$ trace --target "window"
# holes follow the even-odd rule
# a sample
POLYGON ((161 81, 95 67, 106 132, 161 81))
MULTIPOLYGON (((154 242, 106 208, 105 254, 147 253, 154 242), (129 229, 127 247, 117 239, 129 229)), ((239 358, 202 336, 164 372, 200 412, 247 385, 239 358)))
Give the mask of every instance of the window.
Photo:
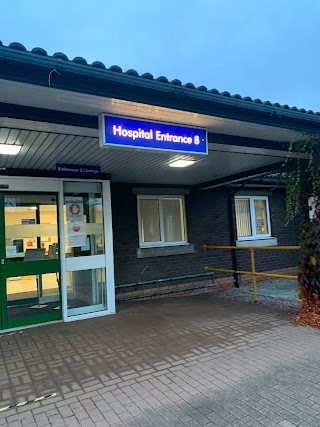
POLYGON ((238 240, 244 240, 261 239, 271 237, 270 216, 269 210, 268 197, 256 196, 240 196, 235 198, 236 219, 238 240))
POLYGON ((138 196, 138 210, 140 247, 170 246, 177 245, 187 244, 184 199, 182 196, 138 196))

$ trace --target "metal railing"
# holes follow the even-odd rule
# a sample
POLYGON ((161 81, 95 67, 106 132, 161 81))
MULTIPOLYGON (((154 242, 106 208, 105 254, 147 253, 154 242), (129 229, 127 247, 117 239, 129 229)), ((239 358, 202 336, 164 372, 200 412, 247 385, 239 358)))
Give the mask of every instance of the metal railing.
POLYGON ((207 245, 203 245, 203 250, 214 250, 218 249, 239 250, 249 250, 251 259, 251 271, 247 271, 228 269, 215 268, 206 266, 204 269, 207 272, 211 271, 213 272, 230 273, 244 275, 252 275, 253 285, 254 302, 257 302, 258 298, 257 293, 257 284, 256 277, 284 278, 287 279, 297 279, 297 276, 282 274, 267 273, 261 272, 256 272, 255 263, 255 256, 254 251, 259 250, 275 251, 284 250, 299 250, 301 246, 236 246, 225 246, 207 245))

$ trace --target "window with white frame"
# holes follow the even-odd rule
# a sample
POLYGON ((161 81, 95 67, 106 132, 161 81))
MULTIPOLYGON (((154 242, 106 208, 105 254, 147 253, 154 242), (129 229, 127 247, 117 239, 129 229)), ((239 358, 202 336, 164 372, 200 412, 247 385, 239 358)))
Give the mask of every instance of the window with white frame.
POLYGON ((139 239, 141 248, 142 247, 169 246, 187 244, 186 227, 184 200, 184 196, 138 196, 138 197, 139 239))
POLYGON ((271 232, 270 217, 268 197, 260 196, 239 196, 235 198, 235 203, 236 219, 238 240, 247 240, 268 238, 271 237, 271 232))

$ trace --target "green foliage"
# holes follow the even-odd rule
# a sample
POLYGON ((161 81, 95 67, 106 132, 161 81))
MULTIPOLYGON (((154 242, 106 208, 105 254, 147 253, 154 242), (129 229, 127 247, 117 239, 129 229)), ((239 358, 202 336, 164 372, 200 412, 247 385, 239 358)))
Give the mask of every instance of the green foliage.
POLYGON ((315 197, 316 201, 319 197, 320 191, 320 175, 319 171, 320 165, 320 137, 306 135, 302 138, 294 141, 290 144, 288 156, 279 172, 283 180, 284 177, 286 188, 286 223, 290 222, 298 215, 302 213, 307 202, 308 197, 315 197), (296 159, 290 156, 293 153, 300 153, 309 157, 307 159, 301 158, 296 159))
POLYGON ((311 221, 306 214, 302 230, 299 271, 298 282, 298 292, 299 296, 310 304, 315 307, 320 296, 320 137, 305 135, 301 139, 294 141, 290 144, 288 156, 280 171, 281 177, 285 179, 286 191, 286 221, 287 223, 293 219, 298 215, 306 212, 308 199, 310 197, 314 197, 315 209, 315 215, 311 221), (304 155, 297 159, 290 156, 294 153, 300 153, 304 155))
POLYGON ((320 207, 319 203, 316 207, 314 218, 306 223, 303 229, 301 243, 301 260, 299 268, 298 285, 298 291, 300 298, 306 298, 311 301, 319 298, 320 294, 320 207))
POLYGON ((299 267, 298 286, 298 295, 307 302, 308 311, 311 306, 316 307, 320 296, 320 137, 306 135, 301 139, 294 141, 290 144, 288 156, 281 169, 280 173, 281 177, 285 179, 286 189, 286 221, 287 223, 293 219, 298 215, 307 213, 301 217, 304 218, 301 237, 300 250, 301 259, 299 267), (307 209, 309 196, 314 198, 315 211, 314 218, 310 221, 307 209), (292 157, 293 153, 300 153, 304 155, 297 159, 292 157))

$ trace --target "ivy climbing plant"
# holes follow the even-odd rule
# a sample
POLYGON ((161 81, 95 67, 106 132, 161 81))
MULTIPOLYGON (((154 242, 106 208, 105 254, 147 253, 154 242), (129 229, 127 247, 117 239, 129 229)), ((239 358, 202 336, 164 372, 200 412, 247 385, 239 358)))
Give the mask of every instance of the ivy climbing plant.
POLYGON ((290 145, 288 156, 281 169, 279 176, 285 180, 286 192, 286 222, 288 223, 299 215, 302 217, 302 225, 300 259, 298 279, 298 289, 299 295, 302 300, 301 311, 297 319, 301 323, 320 327, 320 137, 304 135, 301 139, 293 141, 290 145), (312 219, 309 218, 308 204, 308 200, 313 200, 314 214, 312 219), (301 155, 297 158, 296 154, 301 155), (294 152, 295 156, 291 156, 294 152))

